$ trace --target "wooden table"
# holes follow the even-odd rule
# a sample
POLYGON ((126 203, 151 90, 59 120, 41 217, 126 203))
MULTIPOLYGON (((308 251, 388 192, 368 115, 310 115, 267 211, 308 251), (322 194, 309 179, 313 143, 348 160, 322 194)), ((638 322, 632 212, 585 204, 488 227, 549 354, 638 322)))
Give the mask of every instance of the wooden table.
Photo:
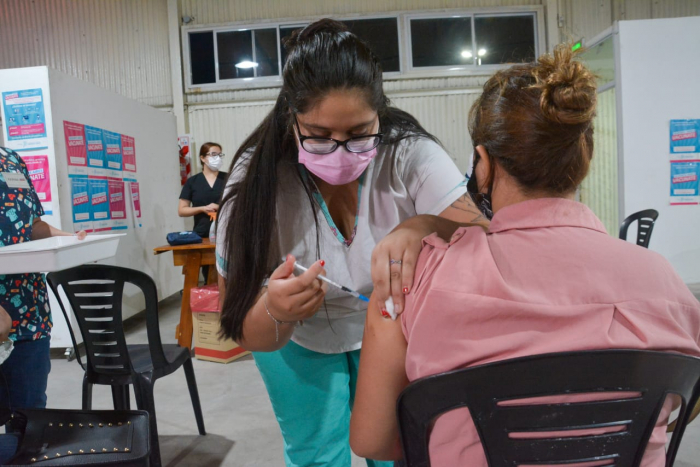
POLYGON ((175 266, 183 266, 182 272, 184 276, 180 321, 176 328, 176 337, 180 346, 191 348, 193 329, 192 316, 190 306, 190 290, 198 285, 200 267, 204 265, 210 265, 207 281, 207 284, 216 283, 218 274, 215 265, 215 245, 205 238, 202 243, 176 246, 165 245, 154 249, 155 256, 169 251, 173 251, 173 261, 175 266))

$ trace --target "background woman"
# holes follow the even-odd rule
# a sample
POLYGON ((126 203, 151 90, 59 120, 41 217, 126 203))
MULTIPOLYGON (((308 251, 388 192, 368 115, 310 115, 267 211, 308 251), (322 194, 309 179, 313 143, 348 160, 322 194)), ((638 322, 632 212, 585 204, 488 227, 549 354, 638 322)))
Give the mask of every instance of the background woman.
POLYGON ((223 165, 223 155, 221 146, 217 143, 207 142, 201 146, 199 153, 200 160, 202 167, 202 172, 190 177, 183 187, 180 196, 178 211, 180 217, 194 217, 194 226, 193 231, 203 238, 208 238, 211 224, 209 213, 216 213, 219 208, 218 203, 223 192, 227 177, 226 173, 219 171, 223 165))

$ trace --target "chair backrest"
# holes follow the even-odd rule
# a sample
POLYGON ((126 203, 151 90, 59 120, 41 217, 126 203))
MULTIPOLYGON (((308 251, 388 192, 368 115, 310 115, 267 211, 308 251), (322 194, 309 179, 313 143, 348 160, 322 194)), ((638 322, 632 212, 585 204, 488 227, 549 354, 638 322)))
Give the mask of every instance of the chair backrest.
POLYGON ((627 241, 627 232, 629 227, 633 222, 638 221, 637 232, 637 239, 636 244, 648 248, 649 243, 655 222, 658 217, 658 212, 652 208, 634 213, 627 217, 623 222, 620 228, 619 238, 627 241))
MULTIPOLYGON (((148 341, 154 367, 164 366, 166 362, 159 333, 157 291, 155 283, 148 275, 136 270, 114 266, 91 264, 47 274, 47 280, 58 300, 69 327, 71 321, 58 289, 64 292, 76 318, 84 341, 87 359, 87 372, 106 375, 129 375, 132 371, 122 322, 122 300, 125 283, 130 283, 138 287, 144 295, 146 308, 148 341)), ((78 348, 74 340, 75 350, 79 357, 78 348)))
POLYGON ((441 414, 463 406, 469 409, 490 466, 495 467, 526 465, 563 464, 607 459, 615 466, 638 466, 668 393, 678 394, 683 399, 677 425, 667 452, 666 466, 672 465, 692 408, 700 395, 700 359, 671 353, 627 350, 607 350, 549 354, 507 360, 423 378, 409 385, 398 398, 397 407, 402 446, 407 466, 429 466, 428 440, 433 421, 441 414), (629 394, 610 400, 573 403, 547 403, 543 401, 504 405, 506 401, 535 397, 612 392, 618 391, 640 393, 630 398, 629 394), (615 427, 621 431, 591 436, 564 436, 554 433, 548 438, 546 432, 615 427), (536 439, 522 439, 513 433, 539 433, 536 439))

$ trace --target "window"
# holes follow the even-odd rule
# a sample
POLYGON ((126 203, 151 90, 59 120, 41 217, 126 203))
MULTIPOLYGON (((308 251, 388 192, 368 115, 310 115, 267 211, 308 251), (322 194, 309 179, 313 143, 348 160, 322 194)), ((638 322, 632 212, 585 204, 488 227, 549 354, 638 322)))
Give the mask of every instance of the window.
POLYGON ((474 18, 477 55, 478 65, 492 65, 508 63, 518 63, 534 61, 536 57, 535 50, 535 27, 533 15, 510 15, 508 16, 478 16, 474 18))
POLYGON ((408 16, 408 28, 410 39, 410 70, 429 69, 443 69, 447 70, 468 69, 481 66, 525 62, 533 61, 537 57, 535 13, 502 15, 493 14, 485 15, 460 15, 432 17, 416 16, 408 16))
POLYGON ((411 52, 413 67, 453 66, 473 64, 471 17, 461 18, 443 18, 417 19, 411 21, 411 52))
MULTIPOLYGON (((366 42, 380 61, 384 72, 393 76, 408 76, 417 71, 429 71, 438 75, 456 71, 467 72, 486 66, 498 67, 504 64, 535 60, 538 52, 538 39, 537 22, 542 16, 542 8, 510 7, 507 13, 468 12, 425 14, 404 13, 386 17, 338 19, 347 25, 349 30, 366 42)), ((207 28, 183 28, 183 38, 185 62, 189 69, 187 86, 208 88, 250 86, 249 81, 265 86, 278 86, 287 55, 283 42, 296 30, 305 27, 307 23, 271 23, 263 25, 207 28)))
POLYGON ((581 59, 585 62, 589 69, 599 77, 598 82, 598 87, 600 88, 614 81, 615 75, 613 36, 611 36, 587 48, 581 55, 581 59))
POLYGON ((349 30, 367 43, 380 61, 383 72, 400 72, 400 59, 399 46, 398 21, 396 17, 391 18, 364 19, 358 20, 342 20, 349 30))
POLYGON ((210 30, 206 32, 189 33, 190 51, 191 79, 192 84, 198 84, 213 83, 216 81, 215 72, 215 63, 213 34, 210 30))

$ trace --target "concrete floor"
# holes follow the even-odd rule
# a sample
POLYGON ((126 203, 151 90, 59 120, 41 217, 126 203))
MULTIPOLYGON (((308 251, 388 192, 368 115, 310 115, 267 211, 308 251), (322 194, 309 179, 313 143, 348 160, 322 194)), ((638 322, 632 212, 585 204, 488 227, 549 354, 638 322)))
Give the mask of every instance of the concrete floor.
MULTIPOLYGON (((247 356, 233 363, 223 364, 194 360, 194 364, 207 433, 206 437, 198 435, 195 421, 183 371, 179 371, 157 382, 155 397, 163 465, 172 467, 233 466, 267 467, 284 465, 282 438, 261 378, 251 357, 247 356)), ((64 358, 52 358, 52 367, 48 385, 48 407, 79 409, 81 405, 82 370, 76 361, 69 362, 64 358)), ((680 467, 700 466, 700 421, 696 421, 687 428, 675 466, 680 467)), ((160 313, 161 334, 164 343, 175 343, 174 330, 179 319, 180 297, 178 293, 162 302, 160 313)), ((128 343, 147 343, 144 321, 137 318, 130 321, 127 331, 128 343)), ((93 392, 93 409, 112 409, 111 393, 108 387, 95 386, 93 392)), ((363 460, 353 456, 352 467, 367 465, 363 460)), ((132 391, 132 407, 136 407, 132 391)))

